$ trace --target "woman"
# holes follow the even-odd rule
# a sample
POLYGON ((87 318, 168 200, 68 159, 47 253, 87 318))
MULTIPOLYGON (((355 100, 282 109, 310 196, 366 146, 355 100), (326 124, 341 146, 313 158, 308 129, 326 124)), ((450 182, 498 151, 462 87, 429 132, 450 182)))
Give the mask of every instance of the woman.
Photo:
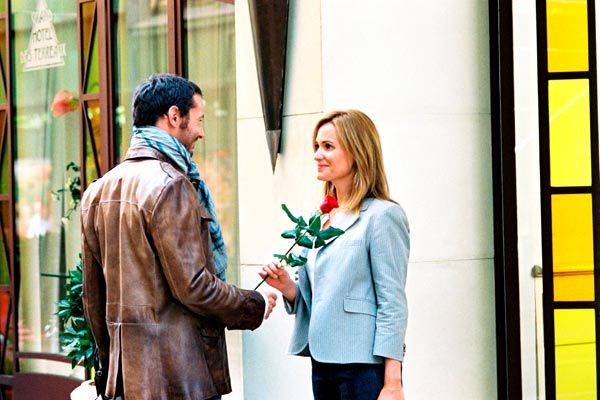
POLYGON ((384 172, 381 147, 378 133, 371 119, 359 110, 333 111, 318 122, 313 132, 314 158, 317 164, 317 178, 324 182, 324 193, 336 197, 340 206, 329 214, 324 226, 331 225, 345 230, 344 234, 330 240, 324 247, 307 251, 308 263, 298 271, 298 283, 294 282, 282 266, 274 262, 263 267, 259 274, 271 286, 282 292, 288 313, 297 315, 290 347, 290 354, 312 357, 312 378, 314 398, 320 400, 365 400, 404 399, 401 374, 407 317, 405 286, 409 249, 409 234, 408 223, 403 209, 389 197, 387 180, 384 172))

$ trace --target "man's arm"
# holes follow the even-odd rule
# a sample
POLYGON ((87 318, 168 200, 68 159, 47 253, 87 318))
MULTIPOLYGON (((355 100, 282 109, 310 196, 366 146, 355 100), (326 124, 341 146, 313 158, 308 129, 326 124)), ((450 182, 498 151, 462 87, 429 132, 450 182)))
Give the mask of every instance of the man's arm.
POLYGON ((197 195, 189 181, 182 177, 170 182, 163 190, 154 208, 150 223, 150 231, 168 284, 174 297, 196 314, 219 322, 231 329, 255 329, 260 325, 265 314, 265 300, 259 292, 240 289, 223 282, 205 268, 212 254, 210 250, 210 238, 208 232, 202 232, 197 195))
POLYGON ((91 243, 86 236, 86 226, 82 222, 82 236, 83 286, 83 302, 84 314, 96 343, 102 368, 108 368, 110 345, 110 339, 106 324, 106 286, 102 266, 94 256, 92 248, 99 254, 99 250, 97 246, 97 241, 90 237, 91 243))

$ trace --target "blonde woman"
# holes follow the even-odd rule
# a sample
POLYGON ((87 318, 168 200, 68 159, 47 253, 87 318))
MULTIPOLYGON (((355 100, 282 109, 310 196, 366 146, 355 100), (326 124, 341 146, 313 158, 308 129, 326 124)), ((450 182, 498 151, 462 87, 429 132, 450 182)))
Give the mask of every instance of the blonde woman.
POLYGON ((325 226, 331 225, 345 230, 344 234, 331 240, 323 247, 308 251, 306 265, 299 269, 297 282, 276 262, 266 265, 259 273, 269 285, 282 292, 288 313, 295 315, 295 324, 289 350, 290 354, 311 357, 313 393, 316 400, 402 400, 404 396, 401 376, 407 318, 407 305, 405 289, 410 242, 407 218, 401 206, 390 198, 384 169, 379 135, 373 122, 368 116, 356 110, 330 112, 316 124, 313 134, 314 156, 318 179, 324 182, 324 192, 337 198, 340 207, 331 212, 325 226))

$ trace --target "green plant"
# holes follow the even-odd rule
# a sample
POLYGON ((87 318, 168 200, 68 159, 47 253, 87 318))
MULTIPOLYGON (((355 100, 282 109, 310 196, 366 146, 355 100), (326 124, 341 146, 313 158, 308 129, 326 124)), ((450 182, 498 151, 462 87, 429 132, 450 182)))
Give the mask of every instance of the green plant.
POLYGON ((67 174, 70 174, 64 187, 52 192, 53 197, 57 200, 61 199, 65 192, 69 192, 71 199, 69 202, 69 207, 66 211, 63 217, 63 223, 70 219, 72 213, 76 211, 81 201, 81 185, 80 168, 75 162, 69 162, 66 166, 66 170, 67 174))
POLYGON ((65 297, 55 303, 59 309, 55 314, 59 317, 62 329, 59 338, 61 344, 67 353, 67 357, 72 360, 72 368, 81 362, 86 369, 91 369, 94 365, 94 359, 95 343, 84 316, 83 303, 82 261, 80 255, 79 260, 73 269, 69 272, 69 276, 64 286, 65 292, 65 297))

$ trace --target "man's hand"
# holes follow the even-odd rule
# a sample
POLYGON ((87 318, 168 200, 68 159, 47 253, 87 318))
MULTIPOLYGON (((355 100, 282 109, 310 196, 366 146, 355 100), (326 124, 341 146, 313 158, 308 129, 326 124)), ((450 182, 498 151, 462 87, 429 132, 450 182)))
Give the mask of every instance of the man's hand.
POLYGON ((264 319, 268 319, 273 309, 276 305, 277 295, 275 292, 269 291, 263 291, 261 293, 265 299, 266 305, 264 319))

